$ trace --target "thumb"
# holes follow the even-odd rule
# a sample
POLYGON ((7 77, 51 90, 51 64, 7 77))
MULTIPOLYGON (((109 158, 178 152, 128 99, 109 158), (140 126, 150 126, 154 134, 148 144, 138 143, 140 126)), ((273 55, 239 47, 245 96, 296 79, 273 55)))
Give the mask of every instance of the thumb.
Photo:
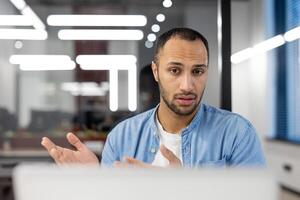
POLYGON ((67 137, 68 142, 72 145, 79 151, 83 150, 85 147, 85 146, 79 139, 79 138, 72 133, 68 133, 66 137, 67 137))
POLYGON ((172 166, 180 166, 182 165, 180 159, 178 157, 177 158, 175 154, 163 145, 161 145, 160 148, 160 150, 163 156, 169 161, 169 165, 172 166))
POLYGON ((126 157, 123 158, 125 162, 126 163, 137 166, 142 166, 142 162, 131 157, 124 156, 126 157))

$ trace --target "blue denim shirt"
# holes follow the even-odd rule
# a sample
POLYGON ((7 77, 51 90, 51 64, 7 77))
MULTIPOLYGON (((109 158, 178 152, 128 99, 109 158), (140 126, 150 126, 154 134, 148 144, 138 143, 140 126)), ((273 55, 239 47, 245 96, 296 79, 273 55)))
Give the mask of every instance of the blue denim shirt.
MULTIPOLYGON (((182 165, 188 167, 198 167, 207 166, 211 167, 230 166, 261 166, 265 165, 265 161, 259 139, 254 128, 249 121, 237 114, 209 106, 201 103, 195 116, 189 125, 182 130, 182 165)), ((156 125, 155 120, 156 111, 158 107, 137 115, 131 118, 125 120, 117 125, 109 134, 102 153, 102 166, 110 166, 115 161, 120 161, 125 156, 132 157, 146 163, 152 163, 156 154, 159 149, 160 142, 156 125)))

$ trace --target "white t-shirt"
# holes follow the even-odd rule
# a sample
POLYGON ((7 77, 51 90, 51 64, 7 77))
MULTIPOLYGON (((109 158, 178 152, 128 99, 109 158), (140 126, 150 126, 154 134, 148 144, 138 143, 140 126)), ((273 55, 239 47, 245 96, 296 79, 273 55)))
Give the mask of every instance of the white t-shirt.
MULTIPOLYGON (((164 143, 165 147, 172 151, 180 160, 182 162, 181 142, 181 133, 175 134, 170 133, 165 131, 159 121, 156 115, 156 123, 158 128, 158 132, 160 140, 160 145, 164 143)), ((160 149, 155 156, 154 160, 152 163, 153 166, 157 166, 164 167, 169 165, 169 161, 162 155, 160 149)))

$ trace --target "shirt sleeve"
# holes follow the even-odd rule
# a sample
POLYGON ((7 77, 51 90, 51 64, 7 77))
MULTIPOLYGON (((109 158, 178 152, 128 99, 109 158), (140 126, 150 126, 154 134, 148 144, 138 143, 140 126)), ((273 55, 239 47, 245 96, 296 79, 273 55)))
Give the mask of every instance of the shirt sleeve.
POLYGON ((234 145, 233 150, 231 156, 229 160, 229 165, 231 166, 244 167, 264 167, 266 164, 264 156, 260 142, 258 137, 254 128, 251 124, 248 124, 247 128, 245 129, 244 134, 241 134, 241 138, 238 139, 236 144, 234 145))
POLYGON ((114 145, 113 144, 113 130, 108 136, 103 149, 102 153, 101 166, 104 167, 108 167, 112 166, 112 165, 115 161, 119 160, 116 153, 114 147, 116 146, 114 145))

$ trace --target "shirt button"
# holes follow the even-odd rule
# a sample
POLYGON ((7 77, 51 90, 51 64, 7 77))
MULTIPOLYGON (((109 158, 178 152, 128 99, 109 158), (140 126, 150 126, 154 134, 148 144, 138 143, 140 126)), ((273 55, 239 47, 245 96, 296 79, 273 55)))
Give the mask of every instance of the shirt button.
POLYGON ((157 152, 156 151, 156 149, 155 148, 151 148, 150 152, 153 153, 157 152))

